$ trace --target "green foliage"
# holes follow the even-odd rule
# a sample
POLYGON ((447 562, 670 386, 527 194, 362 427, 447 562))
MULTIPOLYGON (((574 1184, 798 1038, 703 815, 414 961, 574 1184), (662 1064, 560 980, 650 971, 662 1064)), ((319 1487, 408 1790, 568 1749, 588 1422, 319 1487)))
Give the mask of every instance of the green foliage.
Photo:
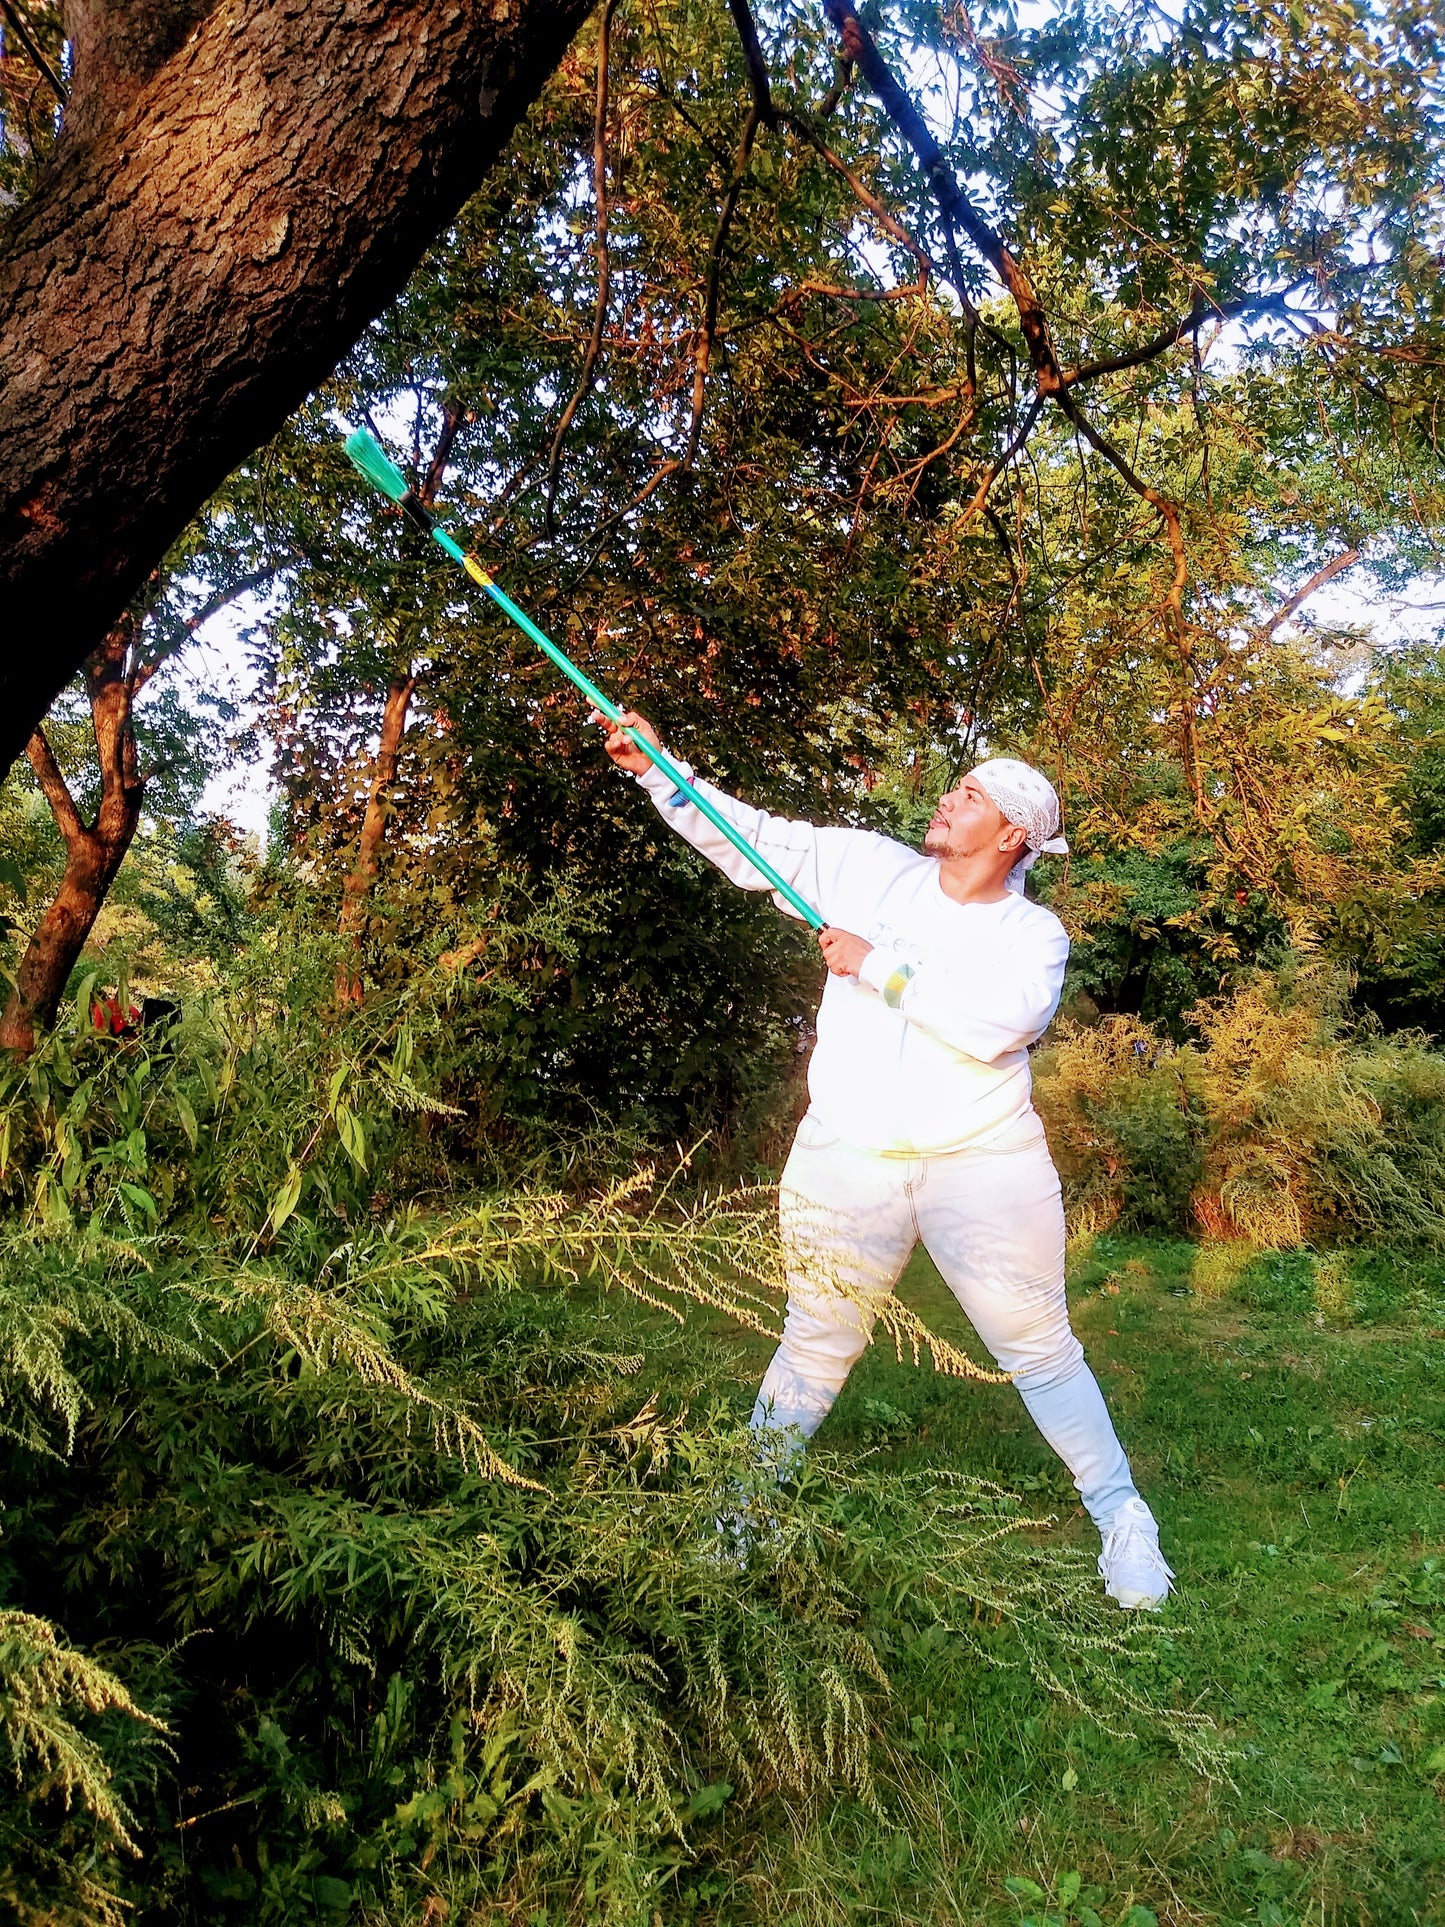
POLYGON ((108 1885, 118 1872, 117 1855, 138 1851, 127 1828, 134 1822, 118 1794, 114 1761, 126 1752, 113 1731, 119 1721, 149 1739, 166 1730, 102 1663, 65 1645, 49 1622, 22 1611, 0 1608, 0 1770, 9 1782, 0 1812, 0 1898, 23 1927, 40 1927, 41 1922, 118 1924, 125 1914, 108 1885))
POLYGON ((1125 848, 1071 862, 1066 881, 1047 874, 1039 895, 1065 909, 1083 933, 1072 946, 1065 988, 1066 1009, 1135 1015, 1160 1028, 1177 1043, 1185 1039, 1187 1014, 1204 994, 1217 994, 1241 963, 1260 961, 1281 944, 1282 925, 1262 896, 1240 890, 1233 901, 1220 902, 1209 887, 1210 847, 1197 839, 1153 851, 1125 848))
MULTIPOLYGON (((1342 959, 1355 975, 1357 1000, 1390 1027, 1438 1032, 1441 984, 1445 981, 1445 896, 1436 879, 1426 876, 1419 887, 1402 892, 1386 878, 1344 894, 1331 906, 1326 939, 1332 953, 1342 959)), ((1445 843, 1445 751, 1441 751, 1445 721, 1445 690, 1442 686, 1442 654, 1438 643, 1420 643, 1388 653, 1373 674, 1405 740, 1409 752, 1398 775, 1397 793, 1409 828, 1404 854, 1415 859, 1437 859, 1445 843)))
MULTIPOLYGON (((159 1921, 169 1906, 264 1922, 318 1909, 405 1920, 530 1896, 586 1917, 644 1921, 708 1840, 720 1812, 811 1811, 843 1792, 879 1813, 895 1795, 887 1734, 894 1639, 946 1635, 964 1666, 1011 1663, 1121 1732, 1145 1724, 1212 1772, 1219 1752, 1203 1716, 1165 1706, 1133 1676, 1157 1629, 1109 1613, 1087 1559, 1036 1543, 1017 1501, 951 1471, 901 1476, 822 1457, 787 1491, 760 1477, 746 1433, 716 1392, 717 1350, 659 1335, 690 1306, 721 1312, 744 1330, 775 1332, 783 1278, 766 1193, 681 1200, 643 1174, 593 1196, 537 1186, 492 1193, 449 1176, 445 1134, 456 1125, 426 1054, 446 1025, 417 980, 363 1010, 333 1004, 333 956, 285 948, 276 933, 237 960, 223 989, 133 1042, 59 1032, 9 1078, 2 1106, 11 1217, 0 1246, 0 1393, 12 1445, 4 1484, 6 1575, 13 1609, 59 1622, 82 1649, 148 1668, 177 1753, 174 1770, 127 1784, 140 1862, 106 1870, 87 1920, 128 1899, 159 1921), (716 1521, 746 1493, 747 1553, 716 1521)), ((917 1351, 919 1328, 900 1313, 894 1341, 917 1351)))
POLYGON ((1325 1238, 1445 1244, 1445 1060, 1419 1035, 1382 1036, 1369 1024, 1352 1024, 1342 981, 1328 966, 1294 962, 1272 976, 1260 973, 1190 1014, 1195 1040, 1177 1049, 1135 1018, 1112 1017, 1093 1029, 1065 1022, 1038 1060, 1036 1093, 1062 1171, 1076 1229, 1093 1233, 1117 1221, 1130 1228, 1199 1229, 1214 1237, 1274 1249, 1325 1238))

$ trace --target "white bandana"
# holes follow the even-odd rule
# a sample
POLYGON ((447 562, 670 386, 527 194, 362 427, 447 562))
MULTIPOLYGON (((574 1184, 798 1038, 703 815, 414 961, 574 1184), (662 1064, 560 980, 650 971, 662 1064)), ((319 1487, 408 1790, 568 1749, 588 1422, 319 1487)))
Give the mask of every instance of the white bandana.
POLYGON ((1060 803, 1053 787, 1040 771, 1019 760, 999 757, 982 763, 969 772, 1008 822, 1026 831, 1026 852, 1005 879, 1008 890, 1023 894, 1025 876, 1040 854, 1066 854, 1069 847, 1061 833, 1060 803))

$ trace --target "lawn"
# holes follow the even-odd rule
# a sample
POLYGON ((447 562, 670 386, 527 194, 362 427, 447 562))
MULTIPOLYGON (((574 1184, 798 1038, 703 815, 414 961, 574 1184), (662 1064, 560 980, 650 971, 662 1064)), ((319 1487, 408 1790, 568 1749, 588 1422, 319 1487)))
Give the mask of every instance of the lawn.
MULTIPOLYGON (((900 1750, 925 1772, 884 1820, 841 1804, 827 1816, 826 1883, 816 1834, 793 1838, 781 1814, 762 1830, 719 1813, 717 1872, 684 1885, 675 1917, 720 1922, 945 1921, 1164 1922, 1400 1924, 1445 1921, 1445 1268, 1382 1257, 1319 1264, 1302 1255, 1259 1258, 1242 1271, 1185 1243, 1102 1238, 1076 1256, 1070 1288, 1075 1322, 1110 1401, 1182 1588, 1167 1617, 1176 1631, 1151 1689, 1212 1713, 1233 1751, 1233 1784, 1203 1782, 1151 1740, 1109 1736, 1019 1672, 969 1664, 946 1638, 891 1653, 900 1750)), ((1058 1532, 1087 1544, 1091 1531, 1072 1490, 1009 1389, 960 1385, 871 1348, 818 1441, 838 1451, 876 1450, 898 1465, 941 1464, 1000 1480, 1058 1519, 1058 1532)), ((916 1255, 901 1289, 935 1326, 979 1347, 923 1253, 916 1255)), ((741 1374, 767 1354, 753 1345, 741 1374)))

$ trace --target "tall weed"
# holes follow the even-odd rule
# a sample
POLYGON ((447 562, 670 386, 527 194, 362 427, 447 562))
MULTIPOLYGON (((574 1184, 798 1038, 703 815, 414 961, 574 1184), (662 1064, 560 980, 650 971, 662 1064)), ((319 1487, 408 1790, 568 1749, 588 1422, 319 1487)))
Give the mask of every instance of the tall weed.
POLYGON ((1350 1018, 1346 981, 1339 972, 1321 964, 1297 963, 1281 971, 1252 975, 1233 995, 1203 1003, 1190 1016, 1195 1040, 1177 1049, 1134 1018, 1112 1018, 1091 1029, 1065 1023, 1038 1059, 1036 1092, 1061 1169, 1074 1228, 1095 1232, 1116 1222, 1129 1229, 1193 1230, 1218 1240, 1274 1250, 1322 1240, 1386 1239, 1401 1245, 1445 1246, 1445 1057, 1419 1035, 1385 1037, 1350 1018))
MULTIPOLYGON (((1149 1729, 1212 1771, 1218 1756, 1206 1721, 1138 1697, 1129 1674, 1157 1631, 1105 1610, 1089 1560, 1040 1542, 1016 1501, 980 1483, 814 1460, 786 1491, 762 1477, 729 1395, 726 1350, 680 1321, 690 1306, 773 1330, 783 1282, 766 1193, 684 1198, 640 1173, 584 1195, 557 1181, 483 1192, 459 1178, 425 1047, 438 1013, 413 983, 360 1010, 335 1007, 329 958, 271 952, 162 1031, 124 1041, 58 1033, 0 1095, 10 1221, 0 1245, 0 1413, 13 1445, 3 1489, 9 1595, 130 1680, 145 1673, 176 1748, 175 1771, 131 1778, 139 1863, 126 1867, 118 1833, 82 1918, 102 1922, 125 1900, 144 1918, 279 1921, 348 1911, 393 1926, 503 1907, 630 1923, 650 1920, 681 1868, 708 1857, 720 1807, 774 1807, 803 1825, 839 1790, 876 1809, 898 1783, 888 1658, 900 1640, 933 1628, 967 1664, 1018 1664, 1119 1730, 1149 1729), (717 1522, 743 1506, 745 1542, 717 1522)), ((968 1363, 898 1311, 893 1342, 957 1372, 968 1363)), ((40 1834, 24 1801, 6 1808, 12 1864, 40 1834)))

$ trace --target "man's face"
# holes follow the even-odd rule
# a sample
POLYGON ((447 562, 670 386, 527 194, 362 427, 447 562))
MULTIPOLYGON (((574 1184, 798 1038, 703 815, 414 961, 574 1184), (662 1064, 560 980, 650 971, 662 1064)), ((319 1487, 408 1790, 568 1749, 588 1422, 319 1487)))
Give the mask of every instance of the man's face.
MULTIPOLYGON (((984 850, 999 851, 1006 833, 1013 830, 981 785, 971 776, 966 776, 958 787, 941 798, 924 838, 924 854, 947 860, 971 857, 984 850)), ((1022 843, 1022 832, 1013 831, 1016 841, 1022 843)))

